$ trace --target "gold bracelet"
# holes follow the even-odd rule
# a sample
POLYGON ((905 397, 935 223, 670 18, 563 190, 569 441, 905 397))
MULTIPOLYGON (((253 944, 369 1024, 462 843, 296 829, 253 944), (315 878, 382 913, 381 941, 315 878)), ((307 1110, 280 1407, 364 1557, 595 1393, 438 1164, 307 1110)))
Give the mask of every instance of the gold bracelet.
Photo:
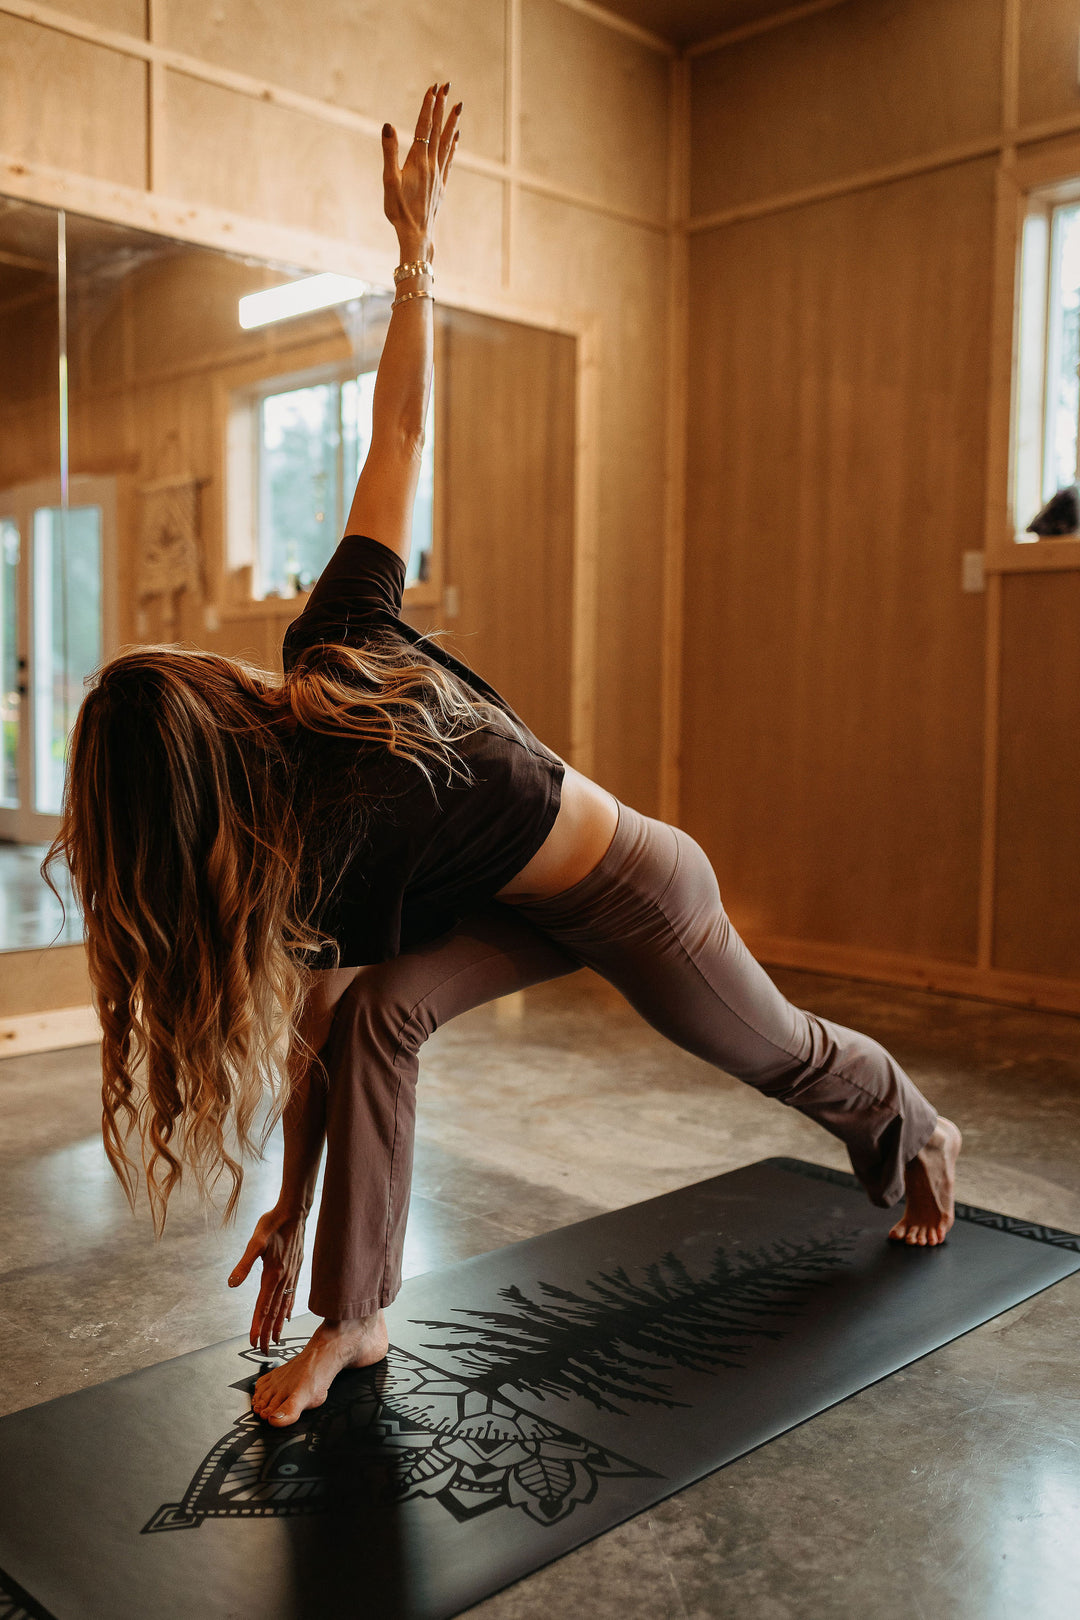
POLYGON ((409 301, 421 299, 434 299, 434 293, 429 290, 418 290, 409 292, 398 293, 390 306, 392 310, 409 301))
POLYGON ((393 271, 393 279, 396 284, 420 274, 433 275, 432 261, 422 260, 401 264, 393 271))

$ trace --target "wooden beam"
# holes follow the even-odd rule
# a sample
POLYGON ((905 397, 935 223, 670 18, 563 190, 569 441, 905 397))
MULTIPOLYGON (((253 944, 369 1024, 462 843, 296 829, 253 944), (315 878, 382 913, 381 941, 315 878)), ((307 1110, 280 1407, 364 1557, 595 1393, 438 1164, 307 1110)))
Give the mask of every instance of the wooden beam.
POLYGON ((559 4, 639 43, 654 51, 675 59, 679 54, 678 48, 670 41, 657 33, 616 14, 591 0, 558 0, 559 4))
POLYGON ((835 8, 849 0, 805 0, 803 3, 720 32, 701 42, 689 46, 684 53, 689 59, 712 53, 745 40, 798 22, 806 18, 835 8))
POLYGON ((983 158, 997 156, 1003 144, 1001 136, 995 135, 972 141, 787 193, 761 198, 689 220, 688 229, 692 235, 835 198, 983 158))
MULTIPOLYGON (((0 194, 74 212, 193 244, 309 271, 335 271, 390 289, 395 256, 388 250, 374 251, 360 244, 292 227, 276 225, 229 211, 154 195, 144 190, 0 153, 0 194)), ((536 303, 444 273, 440 275, 440 301, 460 308, 578 336, 592 318, 584 311, 536 303)))

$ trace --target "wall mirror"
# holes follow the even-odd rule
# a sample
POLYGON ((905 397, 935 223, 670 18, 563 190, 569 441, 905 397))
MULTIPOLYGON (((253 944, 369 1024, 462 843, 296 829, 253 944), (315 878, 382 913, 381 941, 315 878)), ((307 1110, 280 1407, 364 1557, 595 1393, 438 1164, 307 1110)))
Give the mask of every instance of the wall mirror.
MULTIPOLYGON (((69 902, 66 924, 37 869, 58 822, 67 739, 88 676, 103 658, 134 642, 175 642, 241 655, 278 669, 283 632, 338 540, 369 430, 372 384, 389 316, 389 292, 13 200, 0 203, 0 951, 79 941, 82 921, 69 902)), ((419 628, 444 630, 449 644, 506 694, 540 735, 562 754, 569 750, 573 573, 576 341, 573 336, 452 307, 436 304, 436 380, 406 598, 406 616, 419 628)))

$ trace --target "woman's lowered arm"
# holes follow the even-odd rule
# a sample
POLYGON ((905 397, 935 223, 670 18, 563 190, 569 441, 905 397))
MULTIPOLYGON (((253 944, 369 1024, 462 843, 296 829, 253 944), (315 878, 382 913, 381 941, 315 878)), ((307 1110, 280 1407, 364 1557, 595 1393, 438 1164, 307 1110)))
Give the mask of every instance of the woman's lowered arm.
MULTIPOLYGON (((397 284, 395 304, 378 369, 374 393, 372 439, 347 519, 346 533, 368 535, 408 559, 433 364, 434 329, 431 273, 418 271, 397 284)), ((402 266, 431 265, 434 223, 457 144, 460 102, 446 115, 448 84, 428 89, 417 121, 416 135, 402 168, 398 168, 398 138, 390 124, 383 127, 384 209, 397 234, 402 266)))
POLYGON ((328 1040, 339 1001, 360 970, 347 968, 319 971, 310 985, 288 1056, 289 1098, 282 1117, 284 1146, 281 1190, 275 1207, 260 1218, 248 1246, 228 1281, 233 1288, 243 1282, 257 1259, 262 1261, 261 1281, 250 1330, 250 1342, 267 1353, 271 1340, 278 1341, 291 1312, 303 1256, 306 1219, 312 1205, 325 1136, 326 1073, 318 1056, 328 1040))

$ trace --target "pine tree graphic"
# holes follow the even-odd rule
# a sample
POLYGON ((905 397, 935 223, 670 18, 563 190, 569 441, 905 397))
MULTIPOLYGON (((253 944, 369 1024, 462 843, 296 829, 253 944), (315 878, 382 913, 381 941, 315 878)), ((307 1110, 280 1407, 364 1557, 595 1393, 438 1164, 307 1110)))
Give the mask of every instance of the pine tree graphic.
POLYGON ((440 1343, 426 1342, 424 1349, 453 1351, 471 1388, 492 1396, 505 1388, 541 1396, 582 1397, 601 1410, 625 1416, 621 1402, 646 1402, 671 1408, 688 1404, 673 1398, 662 1372, 668 1366, 703 1372, 743 1366, 755 1342, 783 1338, 788 1320, 803 1308, 810 1292, 842 1264, 854 1238, 842 1233, 795 1242, 781 1240, 732 1258, 718 1247, 704 1277, 696 1278, 671 1251, 643 1270, 637 1282, 622 1266, 587 1282, 583 1293, 548 1283, 538 1284, 539 1302, 513 1284, 499 1292, 510 1311, 460 1310, 461 1322, 418 1319, 416 1325, 451 1335, 440 1343))

